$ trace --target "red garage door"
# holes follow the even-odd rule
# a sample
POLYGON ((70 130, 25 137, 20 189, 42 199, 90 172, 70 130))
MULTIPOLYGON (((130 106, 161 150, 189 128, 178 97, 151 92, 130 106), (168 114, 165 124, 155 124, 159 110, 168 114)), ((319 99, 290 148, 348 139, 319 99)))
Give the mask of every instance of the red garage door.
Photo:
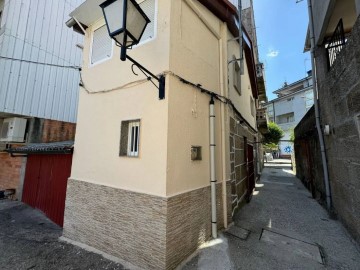
POLYGON ((25 177, 22 200, 24 202, 35 208, 37 208, 44 212, 48 217, 58 225, 63 226, 64 211, 66 194, 67 180, 71 172, 72 154, 59 154, 43 155, 39 154, 35 155, 32 154, 28 156, 25 177))

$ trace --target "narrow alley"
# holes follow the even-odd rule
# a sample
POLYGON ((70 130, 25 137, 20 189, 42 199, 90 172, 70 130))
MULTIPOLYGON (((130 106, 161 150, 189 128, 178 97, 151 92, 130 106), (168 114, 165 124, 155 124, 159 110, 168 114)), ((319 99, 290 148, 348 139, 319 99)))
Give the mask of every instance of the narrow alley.
POLYGON ((193 258, 186 263, 183 269, 315 269, 360 269, 360 252, 340 222, 329 217, 326 211, 311 195, 294 175, 290 167, 290 163, 279 163, 280 159, 267 163, 260 180, 256 185, 256 190, 251 202, 243 207, 234 218, 235 223, 228 231, 223 233, 221 238, 205 244, 193 258))

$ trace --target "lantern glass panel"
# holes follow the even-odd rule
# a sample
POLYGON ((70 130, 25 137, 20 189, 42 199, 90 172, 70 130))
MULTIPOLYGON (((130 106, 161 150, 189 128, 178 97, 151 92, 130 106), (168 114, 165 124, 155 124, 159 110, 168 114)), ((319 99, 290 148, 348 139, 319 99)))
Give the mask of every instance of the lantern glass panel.
MULTIPOLYGON (((126 32, 122 32, 117 35, 113 37, 121 46, 125 45, 123 44, 124 42, 124 33, 126 32)), ((134 40, 128 35, 127 36, 127 43, 126 41, 125 47, 128 47, 133 45, 134 44, 134 40)))
POLYGON ((105 14, 108 27, 110 33, 108 34, 112 35, 116 32, 119 31, 123 31, 123 17, 124 11, 123 13, 124 4, 124 0, 116 0, 107 6, 103 8, 104 14, 105 14))
POLYGON ((127 30, 135 39, 135 43, 139 43, 142 34, 148 22, 147 23, 147 18, 144 18, 143 14, 139 11, 132 1, 128 1, 127 20, 126 26, 127 30))

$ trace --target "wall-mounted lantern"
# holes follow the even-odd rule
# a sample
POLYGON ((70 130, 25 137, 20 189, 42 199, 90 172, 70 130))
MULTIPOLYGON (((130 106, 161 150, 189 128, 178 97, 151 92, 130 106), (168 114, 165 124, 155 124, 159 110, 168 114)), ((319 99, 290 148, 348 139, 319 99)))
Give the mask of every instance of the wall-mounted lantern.
POLYGON ((110 37, 114 39, 116 43, 120 45, 121 49, 120 59, 124 62, 127 58, 142 71, 148 74, 148 79, 151 80, 151 77, 155 79, 159 82, 159 99, 165 99, 165 77, 161 76, 159 77, 153 74, 136 61, 126 54, 126 50, 134 45, 138 44, 143 34, 146 27, 150 20, 135 0, 108 0, 99 5, 102 9, 110 37))

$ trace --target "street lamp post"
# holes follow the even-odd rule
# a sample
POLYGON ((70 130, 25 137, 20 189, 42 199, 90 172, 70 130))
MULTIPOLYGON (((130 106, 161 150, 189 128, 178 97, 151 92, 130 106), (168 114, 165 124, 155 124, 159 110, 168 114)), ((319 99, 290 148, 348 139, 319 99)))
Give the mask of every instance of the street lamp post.
POLYGON ((114 39, 116 43, 120 45, 121 49, 120 59, 123 61, 129 60, 141 70, 149 75, 148 79, 151 80, 151 77, 159 82, 159 99, 165 99, 165 76, 162 75, 158 77, 152 73, 132 58, 126 54, 127 49, 132 47, 134 45, 138 44, 148 23, 150 23, 150 19, 146 15, 135 0, 108 0, 99 5, 102 9, 110 37, 114 39))

